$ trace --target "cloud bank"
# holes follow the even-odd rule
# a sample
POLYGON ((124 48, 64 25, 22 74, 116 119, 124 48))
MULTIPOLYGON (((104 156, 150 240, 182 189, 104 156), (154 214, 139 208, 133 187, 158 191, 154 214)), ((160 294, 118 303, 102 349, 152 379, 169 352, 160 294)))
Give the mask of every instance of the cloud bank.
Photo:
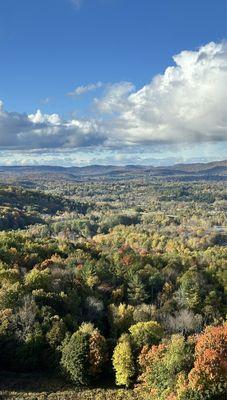
MULTIPOLYGON (((121 82, 105 87, 102 97, 94 99, 94 105, 96 112, 95 118, 65 120, 59 114, 44 114, 39 110, 32 114, 24 114, 6 111, 1 101, 0 106, 0 147, 11 149, 76 149, 100 146, 104 148, 113 149, 131 146, 143 146, 178 145, 213 142, 217 143, 227 141, 227 42, 219 43, 210 42, 196 51, 183 51, 173 57, 175 65, 168 67, 162 75, 155 76, 149 83, 137 91, 131 82, 121 82)), ((97 83, 76 88, 70 95, 79 95, 103 86, 101 82, 97 83)))

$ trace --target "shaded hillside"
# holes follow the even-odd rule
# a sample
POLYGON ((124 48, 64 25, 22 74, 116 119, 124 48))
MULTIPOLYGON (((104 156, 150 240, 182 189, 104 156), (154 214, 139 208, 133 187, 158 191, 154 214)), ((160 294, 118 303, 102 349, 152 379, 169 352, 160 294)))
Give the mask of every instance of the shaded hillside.
POLYGON ((8 186, 10 187, 0 187, 0 206, 16 208, 20 210, 37 212, 45 214, 54 214, 59 211, 75 211, 81 213, 86 212, 87 206, 84 204, 49 194, 44 193, 36 190, 28 190, 20 188, 14 187, 8 186))

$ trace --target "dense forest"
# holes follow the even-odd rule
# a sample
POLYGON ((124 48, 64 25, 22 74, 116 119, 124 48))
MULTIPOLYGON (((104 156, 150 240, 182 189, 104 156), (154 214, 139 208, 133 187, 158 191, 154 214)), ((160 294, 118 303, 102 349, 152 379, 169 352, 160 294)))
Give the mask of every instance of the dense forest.
POLYGON ((227 385, 227 327, 226 323, 227 255, 227 194, 226 187, 227 173, 226 162, 168 168, 116 167, 91 167, 86 169, 22 168, 2 169, 0 176, 0 393, 1 399, 54 400, 92 399, 99 400, 141 400, 225 400, 227 385))

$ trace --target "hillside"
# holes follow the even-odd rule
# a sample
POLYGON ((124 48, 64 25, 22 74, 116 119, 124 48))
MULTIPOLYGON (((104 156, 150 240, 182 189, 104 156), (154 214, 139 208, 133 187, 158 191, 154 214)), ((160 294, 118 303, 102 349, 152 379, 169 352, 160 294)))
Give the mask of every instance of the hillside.
POLYGON ((158 167, 134 165, 119 166, 107 165, 94 165, 82 167, 71 167, 49 166, 0 166, 0 179, 7 179, 14 178, 18 180, 32 177, 34 180, 36 176, 47 178, 50 176, 57 175, 61 180, 63 179, 74 180, 79 178, 92 178, 98 176, 109 177, 141 175, 164 176, 203 176, 205 179, 214 176, 224 180, 227 176, 227 160, 208 163, 178 164, 170 166, 162 166, 158 167))
POLYGON ((89 400, 148 400, 153 392, 152 400, 225 400, 225 356, 227 337, 226 324, 226 289, 225 278, 227 254, 227 202, 226 183, 223 179, 227 162, 218 163, 152 168, 135 166, 117 167, 94 166, 82 168, 42 167, 8 167, 1 173, 0 194, 0 398, 18 400, 89 400))

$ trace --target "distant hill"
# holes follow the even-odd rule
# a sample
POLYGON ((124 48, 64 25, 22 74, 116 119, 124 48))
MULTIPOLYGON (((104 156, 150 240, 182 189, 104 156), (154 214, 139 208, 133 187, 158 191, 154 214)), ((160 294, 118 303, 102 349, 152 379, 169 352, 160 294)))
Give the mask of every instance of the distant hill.
POLYGON ((47 176, 50 174, 54 174, 66 179, 74 179, 82 177, 86 177, 107 176, 111 177, 125 175, 135 175, 148 174, 154 176, 201 176, 205 177, 214 176, 226 178, 227 176, 227 160, 207 163, 177 164, 170 166, 161 166, 157 167, 151 166, 125 165, 127 166, 101 165, 94 165, 82 167, 72 167, 50 166, 0 166, 0 177, 16 175, 23 179, 26 176, 37 176, 35 175, 47 176))
POLYGON ((217 170, 222 171, 220 170, 226 171, 227 169, 227 160, 223 160, 223 161, 212 162, 208 163, 203 163, 183 164, 177 164, 170 167, 173 170, 179 170, 187 172, 196 172, 213 171, 217 170))

